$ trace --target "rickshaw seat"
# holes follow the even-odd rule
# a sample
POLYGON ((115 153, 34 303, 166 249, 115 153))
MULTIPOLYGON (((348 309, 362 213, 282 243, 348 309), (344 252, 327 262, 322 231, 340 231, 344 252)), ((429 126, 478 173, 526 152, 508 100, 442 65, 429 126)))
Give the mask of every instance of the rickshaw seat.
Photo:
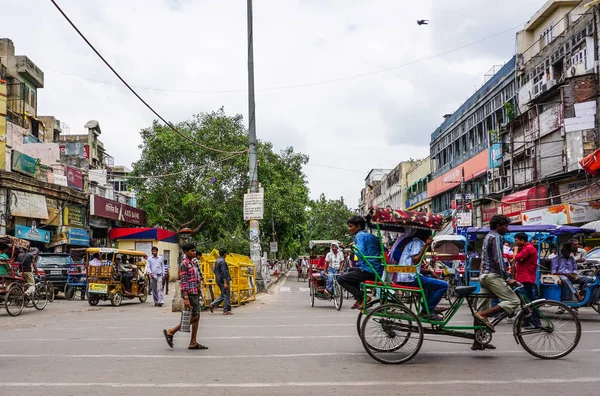
MULTIPOLYGON (((410 286, 392 283, 389 285, 393 288, 401 288, 401 289, 418 291, 422 290, 418 287, 414 286, 410 286)), ((371 285, 375 285, 375 281, 368 280, 363 282, 364 284, 371 285)), ((377 282, 377 286, 386 286, 381 282, 377 282)))
POLYGON ((313 272, 312 271, 311 276, 313 279, 318 279, 316 280, 322 279, 321 274, 318 272, 313 272))
POLYGON ((455 288, 455 293, 460 297, 465 297, 475 292, 477 288, 476 286, 459 286, 455 288))

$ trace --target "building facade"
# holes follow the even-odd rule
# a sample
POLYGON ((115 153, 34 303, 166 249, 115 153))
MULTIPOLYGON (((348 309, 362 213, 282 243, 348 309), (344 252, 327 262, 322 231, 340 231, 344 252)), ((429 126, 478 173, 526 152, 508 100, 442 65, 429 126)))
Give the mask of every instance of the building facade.
POLYGON ((407 173, 405 190, 406 196, 405 208, 410 211, 427 212, 431 211, 430 199, 427 195, 427 186, 431 178, 430 156, 423 160, 411 171, 407 173))

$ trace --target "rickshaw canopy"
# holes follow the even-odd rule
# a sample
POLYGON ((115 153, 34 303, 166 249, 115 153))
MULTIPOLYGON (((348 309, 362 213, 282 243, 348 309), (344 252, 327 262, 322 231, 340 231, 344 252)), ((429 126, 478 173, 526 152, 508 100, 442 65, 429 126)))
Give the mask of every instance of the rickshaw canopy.
POLYGON ((330 245, 336 243, 339 247, 341 244, 339 241, 335 240, 311 240, 309 244, 309 248, 311 249, 316 246, 321 246, 330 247, 330 245))
POLYGON ((443 225, 443 215, 420 212, 405 211, 397 209, 388 208, 372 207, 369 212, 366 219, 369 224, 378 226, 381 230, 396 231, 404 227, 423 228, 437 230, 441 229, 443 225))

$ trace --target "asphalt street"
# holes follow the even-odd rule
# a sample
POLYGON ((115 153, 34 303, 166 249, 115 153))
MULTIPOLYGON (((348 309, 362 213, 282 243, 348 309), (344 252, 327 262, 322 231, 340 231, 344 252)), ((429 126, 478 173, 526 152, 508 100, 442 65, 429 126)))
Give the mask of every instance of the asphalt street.
MULTIPOLYGON (((452 344, 429 341, 433 339, 459 342, 463 340, 428 336, 419 355, 409 363, 397 366, 379 364, 365 352, 356 331, 357 312, 350 309, 351 301, 345 301, 341 311, 336 311, 331 301, 316 301, 315 307, 310 308, 308 284, 298 281, 294 269, 287 278, 254 303, 234 309, 234 316, 224 316, 219 313, 202 313, 198 341, 208 346, 208 350, 187 350, 189 333, 176 334, 174 349, 168 348, 161 330, 178 324, 180 313, 171 313, 170 302, 160 309, 150 302, 125 301, 121 307, 113 307, 106 301, 93 308, 83 301, 56 301, 40 312, 28 308, 17 318, 9 317, 3 309, 0 313, 0 388, 5 395, 149 395, 295 395, 377 395, 381 394, 424 395, 472 395, 490 392, 497 395, 524 394, 528 396, 562 394, 597 395, 600 387, 600 315, 589 309, 579 310, 584 332, 580 344, 572 354, 560 360, 539 360, 525 352, 513 339, 510 322, 499 326, 492 342, 499 348, 495 351, 472 352, 468 344, 452 344)), ((455 320, 459 323, 467 324, 473 322, 467 311, 460 311, 455 320)))

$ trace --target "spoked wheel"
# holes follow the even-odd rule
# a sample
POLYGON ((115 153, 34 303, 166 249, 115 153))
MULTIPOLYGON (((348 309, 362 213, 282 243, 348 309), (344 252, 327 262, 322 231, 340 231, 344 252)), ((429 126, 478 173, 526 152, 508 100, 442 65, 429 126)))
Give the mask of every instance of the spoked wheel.
POLYGON ((139 301, 142 303, 146 302, 148 297, 148 290, 146 286, 144 285, 143 287, 142 294, 139 298, 139 301))
POLYGON ((600 313, 600 295, 597 300, 589 305, 598 313, 600 313))
POLYGON ((523 309, 516 321, 513 328, 514 334, 518 341, 527 352, 536 357, 543 359, 556 359, 564 357, 573 351, 579 343, 581 335, 581 325, 577 316, 573 310, 566 305, 556 301, 540 301, 527 308, 523 309), (530 320, 534 325, 530 328, 523 328, 523 324, 530 320), (565 313, 556 313, 560 310, 565 313))
POLYGON ((375 306, 380 304, 380 300, 378 299, 374 299, 367 304, 366 307, 367 314, 363 316, 363 313, 364 309, 359 312, 357 319, 356 328, 357 326, 357 332, 360 338, 361 333, 362 323, 363 318, 371 312, 375 306))
POLYGON ((10 316, 18 316, 23 311, 25 303, 25 297, 23 289, 17 284, 13 283, 9 287, 5 296, 5 308, 7 312, 10 316))
POLYGON ((310 299, 310 303, 311 307, 314 307, 315 297, 315 290, 312 282, 309 283, 310 299))
POLYGON ((36 285, 34 290, 33 295, 34 296, 32 300, 34 307, 38 310, 43 310, 47 305, 48 301, 46 289, 46 284, 44 283, 40 283, 36 285))
POLYGON ((111 304, 114 306, 120 306, 123 300, 123 296, 122 293, 117 291, 117 292, 114 293, 111 300, 111 304))
POLYGON ((72 301, 74 298, 76 293, 76 289, 73 287, 67 284, 66 283, 64 291, 65 297, 67 300, 72 301))
POLYGON ((99 296, 94 294, 90 294, 88 297, 88 303, 90 306, 94 306, 98 305, 98 304, 100 300, 99 296))
POLYGON ((398 304, 386 304, 373 309, 366 317, 363 322, 360 335, 364 347, 371 357, 382 363, 389 364, 399 364, 407 362, 413 358, 417 354, 421 347, 423 342, 423 330, 417 316, 405 306, 398 304))
POLYGON ((343 291, 340 285, 336 282, 334 282, 334 286, 333 295, 334 305, 338 311, 340 311, 342 307, 343 301, 343 291))
POLYGON ((48 294, 48 300, 49 302, 53 302, 55 297, 55 290, 53 284, 49 281, 47 281, 46 284, 46 290, 48 294))

